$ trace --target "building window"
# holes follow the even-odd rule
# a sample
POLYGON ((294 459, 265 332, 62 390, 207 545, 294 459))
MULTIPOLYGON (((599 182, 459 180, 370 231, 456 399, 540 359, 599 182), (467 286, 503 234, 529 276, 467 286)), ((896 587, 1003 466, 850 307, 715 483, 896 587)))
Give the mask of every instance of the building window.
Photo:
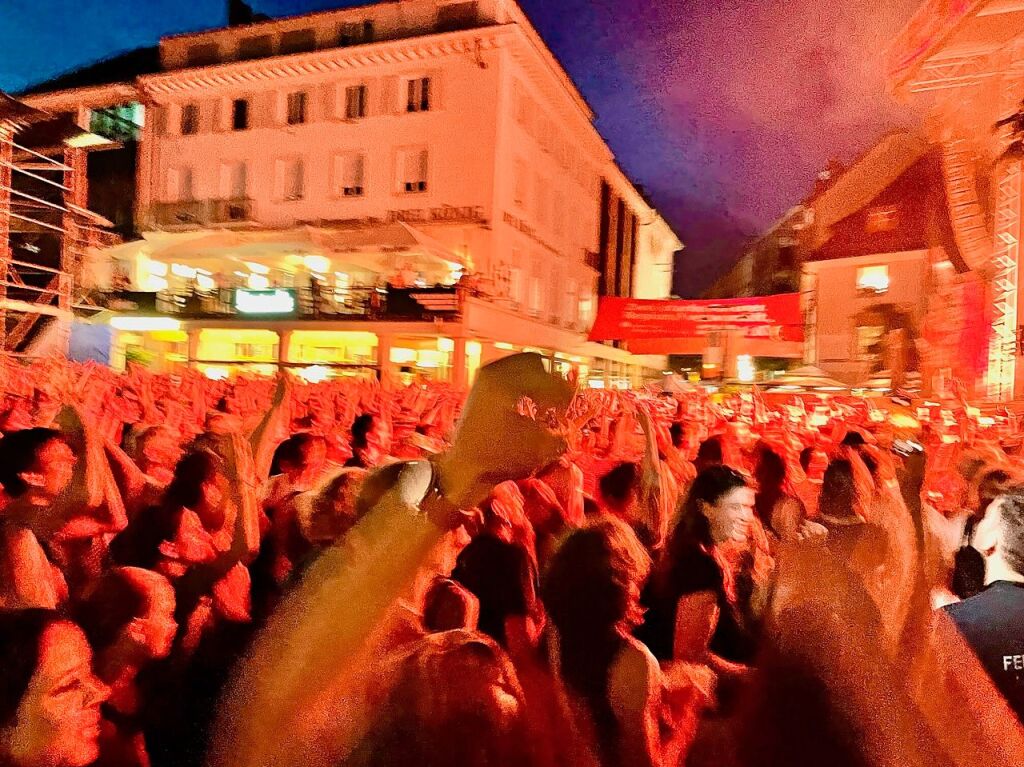
POLYGON ((301 90, 297 92, 289 93, 287 97, 287 125, 294 125, 301 124, 306 122, 307 113, 306 109, 307 105, 307 94, 301 90))
POLYGON ((428 152, 424 148, 414 150, 404 150, 399 153, 399 191, 405 193, 418 193, 427 191, 428 181, 428 152))
POLYGON ((304 165, 301 157, 287 160, 278 160, 276 164, 275 186, 277 198, 284 201, 296 201, 304 198, 304 165))
POLYGON ((239 200, 247 199, 247 166, 245 160, 231 163, 226 163, 221 166, 221 194, 224 199, 239 200))
POLYGON ((358 197, 364 195, 365 155, 358 153, 347 153, 334 157, 334 195, 341 197, 358 197))
POLYGON ((367 96, 367 86, 362 85, 347 87, 345 93, 345 118, 350 120, 363 118, 366 116, 367 96))
POLYGON ((898 225, 898 209, 895 207, 879 207, 868 211, 866 224, 865 228, 868 233, 876 233, 895 230, 898 225))
POLYGON ((531 315, 537 317, 542 313, 543 291, 542 279, 538 273, 538 267, 535 266, 535 270, 530 279, 529 302, 528 307, 531 315))
POLYGON ((457 2, 441 6, 437 12, 437 30, 442 32, 462 30, 474 27, 478 20, 478 2, 457 2))
POLYGON ((890 283, 888 270, 888 266, 884 265, 878 265, 874 266, 867 266, 858 268, 856 275, 856 287, 858 291, 866 292, 874 294, 883 294, 888 291, 890 283))
MULTIPOLYGON (((522 300, 523 285, 522 284, 522 270, 518 267, 514 266, 509 269, 509 287, 508 291, 510 300, 518 307, 522 300)), ((513 261, 517 263, 521 253, 517 250, 513 250, 512 255, 513 261)))
POLYGON ((208 43, 190 46, 187 52, 187 66, 194 67, 198 67, 216 64, 219 58, 219 49, 216 43, 208 43))
POLYGON ((273 55, 273 37, 269 35, 262 35, 242 39, 239 43, 238 52, 238 58, 242 60, 263 58, 268 57, 273 55))
POLYGON ((196 104, 187 104, 182 107, 180 125, 180 133, 183 135, 192 135, 198 133, 199 121, 199 106, 196 104))
POLYGON ((303 29, 286 32, 281 36, 280 51, 283 54, 294 54, 314 51, 316 46, 314 29, 303 29))
POLYGON ((240 130, 245 130, 249 128, 249 101, 246 99, 235 99, 232 103, 232 129, 237 131, 240 130))
POLYGON ((578 318, 579 306, 579 288, 576 280, 568 280, 565 295, 565 303, 564 316, 568 324, 575 324, 578 318))
POLYGON ((374 24, 372 20, 366 20, 361 23, 347 23, 342 25, 339 34, 339 46, 344 47, 368 43, 373 41, 374 37, 374 24))
POLYGON ((407 82, 407 112, 412 113, 429 111, 431 107, 431 78, 422 78, 412 79, 407 82))

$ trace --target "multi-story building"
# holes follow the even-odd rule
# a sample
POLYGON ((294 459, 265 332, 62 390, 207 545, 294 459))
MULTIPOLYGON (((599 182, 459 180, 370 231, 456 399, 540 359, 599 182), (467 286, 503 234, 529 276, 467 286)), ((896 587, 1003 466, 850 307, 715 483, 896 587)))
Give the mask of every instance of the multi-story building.
POLYGON ((1024 325, 1024 304, 1020 300, 1020 252, 1022 201, 1021 104, 1024 89, 1024 5, 1006 0, 977 0, 958 2, 927 0, 891 45, 888 62, 889 89, 926 113, 925 127, 929 139, 940 147, 942 180, 955 236, 965 263, 984 286, 986 332, 974 337, 987 361, 982 375, 978 377, 979 389, 996 401, 1020 397, 1024 390, 1024 357, 1021 353, 1021 329, 1024 325))
MULTIPOLYGON (((584 341, 599 295, 602 179, 613 178, 634 220, 629 236, 649 251, 652 265, 682 245, 619 170, 593 123, 594 113, 513 0, 403 0, 169 37, 159 41, 160 69, 133 82, 146 114, 137 156, 136 224, 142 238, 113 252, 115 281, 129 284, 147 318, 115 317, 130 352, 199 367, 216 376, 242 369, 298 368, 312 376, 372 371, 417 372, 464 383, 481 363, 516 349, 540 350, 556 368, 577 364, 606 378, 634 382, 664 361, 639 358, 613 347, 584 341)), ((75 91, 36 94, 31 99, 88 108, 75 91)), ((644 290, 657 292, 661 285, 644 271, 644 290)))

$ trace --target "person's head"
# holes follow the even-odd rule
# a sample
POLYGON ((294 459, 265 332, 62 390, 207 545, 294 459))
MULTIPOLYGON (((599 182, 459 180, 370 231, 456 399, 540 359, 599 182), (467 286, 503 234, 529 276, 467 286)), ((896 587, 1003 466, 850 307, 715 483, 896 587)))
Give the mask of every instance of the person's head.
POLYGON ((819 503, 820 514, 824 517, 839 520, 856 518, 859 506, 858 499, 858 491, 855 480, 853 466, 850 459, 845 458, 836 458, 830 462, 824 473, 819 503))
POLYGON ((744 543, 748 539, 754 518, 755 492, 747 476, 730 467, 720 465, 707 468, 697 475, 684 502, 679 522, 673 533, 670 550, 682 550, 695 543, 705 546, 721 545, 729 542, 744 543))
POLYGON ((336 541, 343 537, 358 520, 357 501, 363 482, 369 472, 358 468, 345 468, 327 482, 316 495, 312 503, 312 509, 307 533, 312 543, 327 543, 336 541))
POLYGON ((411 647, 398 662, 393 684, 367 737, 351 761, 362 767, 382 767, 399 764, 414 764, 426 767, 477 767, 481 765, 528 765, 528 745, 525 740, 525 699, 512 663, 500 647, 489 637, 472 631, 456 630, 428 635, 411 647))
POLYGON ((473 539, 458 556, 451 578, 463 586, 477 598, 480 604, 479 629, 504 646, 507 642, 507 620, 514 618, 527 619, 534 615, 537 607, 535 585, 536 573, 531 556, 521 545, 501 540, 485 533, 473 539))
POLYGON ((10 433, 0 438, 0 483, 7 495, 17 498, 29 493, 42 500, 53 500, 65 489, 72 479, 76 463, 76 458, 72 449, 57 431, 45 428, 31 428, 10 433))
POLYGON ((981 472, 977 480, 977 501, 976 514, 979 518, 991 504, 997 498, 1009 492, 1015 481, 1015 477, 1008 471, 996 468, 981 472))
POLYGON ((134 567, 118 567, 104 574, 81 602, 76 612, 76 616, 96 655, 106 663, 123 666, 136 666, 147 661, 166 657, 170 652, 177 628, 174 617, 175 597, 173 588, 164 577, 152 571, 134 567))
POLYGON ((462 629, 473 631, 477 629, 480 608, 478 599, 468 590, 452 579, 439 577, 431 585, 424 598, 423 617, 423 625, 427 632, 434 633, 462 629))
POLYGON ((866 441, 863 435, 855 429, 847 432, 840 444, 841 446, 846 447, 858 448, 866 444, 866 441))
POLYGON ((228 491, 228 484, 224 469, 223 461, 214 452, 203 449, 186 454, 176 465, 172 480, 165 493, 165 501, 168 505, 196 510, 204 507, 213 509, 220 506, 227 497, 228 491))
POLYGON ((109 690, 91 671, 92 654, 88 641, 79 627, 49 611, 27 610, 0 616, 0 763, 17 767, 85 767, 99 756, 98 743, 101 704, 109 697, 109 690))
POLYGON ((724 458, 722 441, 720 436, 713 436, 700 443, 694 462, 698 474, 710 467, 722 465, 724 458))
POLYGON ((988 560, 990 576, 995 570, 992 566, 995 559, 1014 575, 1024 578, 1024 486, 1017 485, 991 503, 985 512, 975 531, 973 543, 975 548, 988 560))
POLYGON ((285 474, 294 479, 304 476, 315 476, 322 470, 326 459, 327 448, 325 439, 309 433, 299 433, 291 436, 279 445, 274 455, 271 468, 270 475, 285 474))
POLYGON ((758 447, 756 454, 756 462, 754 472, 754 478, 757 484, 759 493, 765 493, 776 494, 780 492, 787 476, 787 468, 784 460, 775 449, 762 443, 758 447))
POLYGON ((670 427, 669 431, 672 444, 676 449, 681 449, 684 447, 685 439, 685 428, 682 422, 673 422, 670 427))
POLYGON ((635 462, 622 462, 603 475, 599 482, 599 489, 601 498, 607 507, 616 512, 623 512, 631 506, 635 498, 640 478, 640 468, 635 462))
POLYGON ((368 438, 375 425, 375 417, 371 414, 365 413, 356 417, 351 427, 351 442, 353 449, 362 449, 368 447, 368 438))
POLYGON ((153 426, 142 431, 136 438, 135 458, 142 468, 155 467, 172 469, 181 457, 182 451, 177 437, 172 429, 164 426, 153 426))
POLYGON ((552 555, 542 582, 542 599, 549 616, 560 635, 570 644, 606 641, 610 636, 629 631, 640 621, 639 596, 650 569, 651 560, 633 530, 621 520, 605 516, 589 521, 582 527, 571 532, 552 555))

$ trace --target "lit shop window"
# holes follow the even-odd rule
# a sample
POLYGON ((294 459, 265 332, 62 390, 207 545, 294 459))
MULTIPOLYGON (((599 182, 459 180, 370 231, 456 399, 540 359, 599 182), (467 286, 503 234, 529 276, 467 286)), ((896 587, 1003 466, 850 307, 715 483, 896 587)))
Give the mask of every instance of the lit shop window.
POLYGON ((884 265, 872 266, 861 267, 857 269, 856 280, 856 286, 858 291, 880 294, 887 292, 889 288, 890 282, 888 270, 888 266, 884 265))
POLYGON ((752 355, 737 355, 737 377, 740 382, 747 383, 751 383, 755 381, 756 375, 756 369, 752 355))

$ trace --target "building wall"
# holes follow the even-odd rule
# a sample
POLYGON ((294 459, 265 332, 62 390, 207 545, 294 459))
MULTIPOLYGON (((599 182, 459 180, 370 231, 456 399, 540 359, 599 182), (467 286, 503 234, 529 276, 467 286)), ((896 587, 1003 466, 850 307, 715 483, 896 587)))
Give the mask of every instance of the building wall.
POLYGON ((804 266, 804 290, 813 290, 812 320, 807 341, 809 359, 834 376, 851 384, 861 383, 872 372, 868 363, 858 355, 858 317, 874 306, 892 304, 909 314, 919 330, 927 309, 930 264, 927 251, 913 251, 809 263, 804 266), (858 288, 858 269, 885 265, 888 270, 888 289, 883 293, 872 293, 858 288))

